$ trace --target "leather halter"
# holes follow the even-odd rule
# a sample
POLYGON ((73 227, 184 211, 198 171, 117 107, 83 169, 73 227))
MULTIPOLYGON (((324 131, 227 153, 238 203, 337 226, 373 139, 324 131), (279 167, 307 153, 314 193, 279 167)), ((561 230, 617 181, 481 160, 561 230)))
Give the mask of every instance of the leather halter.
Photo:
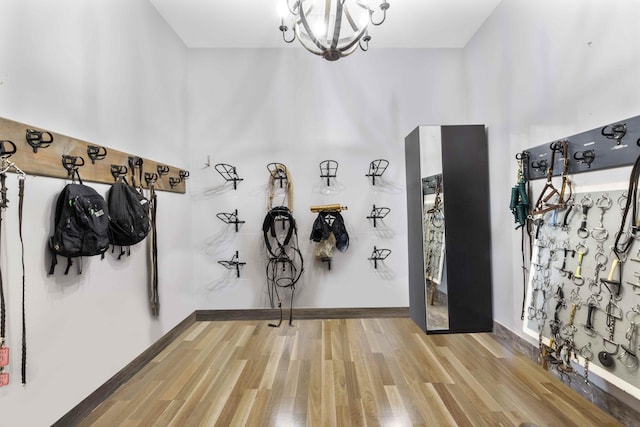
POLYGON ((568 140, 553 142, 550 147, 552 151, 550 164, 547 170, 547 180, 533 208, 532 215, 540 215, 552 210, 565 208, 572 195, 572 190, 571 181, 568 174, 569 163, 568 140), (554 185, 552 181, 554 170, 555 158, 556 152, 561 152, 563 157, 563 162, 562 183, 559 191, 554 185), (558 202, 554 204, 549 202, 554 196, 558 196, 558 202), (565 198, 565 196, 568 188, 568 194, 565 198))

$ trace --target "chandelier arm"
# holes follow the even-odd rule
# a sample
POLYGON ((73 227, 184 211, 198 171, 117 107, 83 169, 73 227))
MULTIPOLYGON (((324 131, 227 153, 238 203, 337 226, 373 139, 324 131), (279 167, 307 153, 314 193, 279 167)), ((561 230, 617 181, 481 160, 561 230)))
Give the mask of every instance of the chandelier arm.
POLYGON ((361 30, 358 34, 354 36, 353 40, 348 44, 341 48, 340 47, 340 51, 345 51, 351 49, 354 45, 358 44, 363 36, 367 31, 366 27, 365 29, 361 30))
POLYGON ((296 39, 296 35, 295 31, 292 30, 292 35, 291 39, 288 40, 286 37, 286 32, 288 31, 288 27, 284 25, 284 24, 283 20, 282 23, 280 27, 279 28, 282 33, 283 40, 287 43, 291 43, 296 39))
POLYGON ((301 3, 300 5, 301 0, 295 0, 294 2, 293 9, 290 4, 290 0, 285 0, 287 5, 287 7, 291 15, 297 16, 299 12, 297 11, 301 10, 301 3))
MULTIPOLYGON (((326 50, 326 47, 322 45, 319 41, 316 36, 312 31, 307 20, 305 12, 300 8, 299 20, 303 25, 305 29, 307 34, 312 42, 322 51, 326 50)), ((311 11, 312 7, 311 6, 307 12, 311 11)), ((300 40, 300 35, 297 33, 297 35, 300 40)), ((297 28, 299 27, 299 23, 296 27, 297 28)), ((303 44, 304 47, 304 43, 303 44)))
POLYGON ((386 14, 387 8, 388 10, 390 6, 388 2, 384 1, 379 7, 383 14, 382 18, 379 22, 375 22, 373 18, 374 11, 373 9, 369 9, 370 19, 370 21, 373 25, 378 26, 382 24, 385 20, 386 18, 386 14))
POLYGON ((339 1, 336 4, 336 18, 334 27, 334 31, 331 43, 331 49, 336 49, 338 44, 340 33, 342 19, 343 7, 343 2, 339 1))

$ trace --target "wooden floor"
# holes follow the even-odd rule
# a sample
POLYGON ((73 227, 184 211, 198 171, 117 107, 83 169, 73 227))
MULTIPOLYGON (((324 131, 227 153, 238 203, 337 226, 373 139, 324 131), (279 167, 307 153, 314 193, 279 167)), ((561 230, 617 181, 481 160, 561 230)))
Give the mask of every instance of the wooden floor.
POLYGON ((525 421, 540 426, 596 426, 619 425, 616 421, 522 355, 513 354, 494 340, 491 334, 425 335, 408 318, 397 319, 299 320, 291 327, 271 328, 266 321, 197 322, 83 421, 82 426, 332 426, 518 426, 525 421))

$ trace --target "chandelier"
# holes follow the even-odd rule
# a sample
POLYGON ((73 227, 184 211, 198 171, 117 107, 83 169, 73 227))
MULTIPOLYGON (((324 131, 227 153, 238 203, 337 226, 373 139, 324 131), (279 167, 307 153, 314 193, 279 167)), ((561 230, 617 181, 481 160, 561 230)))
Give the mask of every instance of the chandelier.
POLYGON ((367 0, 283 0, 279 5, 279 12, 282 18, 280 28, 285 43, 290 43, 297 39, 309 51, 330 61, 335 61, 354 52, 359 47, 364 51, 368 50, 368 44, 372 37, 368 33, 369 23, 377 26, 383 23, 386 18, 386 12, 390 5, 384 0, 379 6, 381 18, 374 19, 375 11, 370 7, 367 0), (288 37, 289 26, 285 25, 285 17, 288 13, 292 24, 292 32, 288 37))

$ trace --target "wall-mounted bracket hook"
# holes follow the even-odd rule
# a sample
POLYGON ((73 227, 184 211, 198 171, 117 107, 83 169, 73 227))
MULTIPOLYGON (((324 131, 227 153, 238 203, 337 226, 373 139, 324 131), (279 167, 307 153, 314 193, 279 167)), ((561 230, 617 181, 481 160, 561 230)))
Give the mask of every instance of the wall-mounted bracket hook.
POLYGON ((244 180, 238 176, 237 172, 235 167, 229 164, 219 163, 214 166, 217 172, 228 182, 233 181, 234 190, 238 189, 237 188, 237 182, 244 180))
POLYGON ((227 224, 234 224, 235 226, 235 231, 238 232, 239 230, 239 224, 242 224, 246 222, 238 219, 238 211, 236 208, 233 213, 218 213, 216 214, 217 218, 218 218, 227 224))
POLYGON ((377 159, 370 162, 368 174, 364 175, 372 178, 372 185, 375 185, 375 177, 381 177, 384 173, 389 165, 389 161, 385 159, 377 159))
POLYGON ((237 250, 231 260, 227 261, 227 260, 218 261, 219 264, 223 265, 226 269, 231 269, 235 268, 236 269, 237 277, 240 278, 240 267, 246 264, 246 262, 240 262, 239 259, 239 253, 237 250))
POLYGON ((159 177, 157 173, 144 172, 144 179, 148 187, 149 187, 158 180, 159 177))
POLYGON ((74 173, 77 173, 77 169, 85 164, 84 158, 80 156, 62 155, 62 166, 66 169, 68 173, 68 177, 73 177, 74 173))
POLYGON ((325 160, 320 162, 319 166, 321 174, 320 175, 321 178, 326 178, 326 186, 330 186, 330 178, 336 178, 338 166, 338 162, 334 160, 325 160))
POLYGON ((378 269, 377 268, 378 261, 382 261, 386 259, 392 251, 389 249, 378 249, 375 245, 373 251, 371 255, 372 256, 367 259, 375 261, 374 262, 374 268, 378 269))
POLYGON ((160 178, 161 177, 164 175, 165 175, 169 174, 170 170, 170 168, 169 166, 161 165, 157 165, 157 172, 160 178))
POLYGON ((387 215, 390 211, 390 208, 386 207, 376 207, 374 203, 370 215, 366 217, 369 219, 373 219, 373 226, 376 227, 378 219, 382 219, 387 216, 387 215))
POLYGON ((531 168, 536 170, 540 172, 541 171, 545 171, 549 168, 548 163, 546 159, 541 159, 543 160, 538 160, 531 162, 531 168))
POLYGON ((626 123, 621 123, 617 124, 604 126, 601 131, 601 135, 606 137, 608 139, 612 139, 616 141, 616 145, 620 144, 623 137, 626 135, 627 131, 626 123))
POLYGON ((110 166, 110 172, 116 182, 120 177, 125 177, 128 173, 128 167, 124 165, 120 165, 112 164, 110 166))
POLYGON ((587 168, 591 168, 591 164, 595 159, 595 150, 591 149, 588 150, 580 151, 574 153, 574 159, 579 163, 586 164, 587 168))
POLYGON ((131 171, 134 171, 135 169, 142 168, 143 164, 143 160, 141 157, 137 156, 129 156, 128 159, 128 164, 131 171))
POLYGON ((283 182, 288 180, 287 169, 286 165, 280 163, 275 162, 267 164, 267 168, 274 181, 279 181, 279 187, 283 189, 283 182))
POLYGON ((169 183, 171 188, 173 188, 181 183, 183 181, 179 178, 171 177, 169 177, 169 183))
POLYGON ((9 158, 12 154, 16 153, 16 146, 12 141, 6 140, 0 140, 0 157, 5 158, 9 158))
POLYGON ((49 146, 54 140, 53 136, 50 132, 46 131, 40 131, 33 129, 26 129, 26 141, 32 148, 35 154, 39 148, 45 148, 49 146))
POLYGON ((211 166, 210 156, 208 154, 207 156, 207 160, 204 165, 204 168, 207 168, 211 166))
POLYGON ((550 146, 551 151, 554 152, 562 154, 564 153, 564 145, 565 141, 563 140, 559 140, 551 143, 550 146))
POLYGON ((179 172, 179 176, 182 181, 188 179, 190 174, 189 171, 184 170, 180 170, 179 172))
POLYGON ((102 160, 106 157, 107 153, 107 149, 105 147, 89 145, 87 147, 87 154, 90 159, 92 164, 95 164, 96 159, 97 160, 102 160))

